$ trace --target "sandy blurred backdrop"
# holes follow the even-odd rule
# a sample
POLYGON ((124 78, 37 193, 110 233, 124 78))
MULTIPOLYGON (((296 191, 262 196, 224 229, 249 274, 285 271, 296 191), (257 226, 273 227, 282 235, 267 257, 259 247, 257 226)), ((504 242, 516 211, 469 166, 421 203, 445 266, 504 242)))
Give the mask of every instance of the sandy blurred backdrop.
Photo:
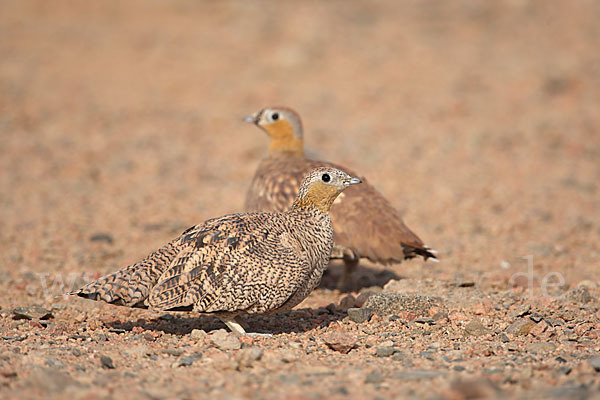
POLYGON ((416 278, 447 277, 459 274, 505 286, 513 274, 527 269, 522 256, 533 255, 536 285, 551 271, 559 271, 570 285, 584 279, 597 280, 600 245, 600 4, 596 1, 325 1, 284 2, 210 1, 16 1, 0 3, 0 292, 0 307, 9 308, 16 302, 41 297, 39 284, 30 284, 32 274, 104 273, 140 258, 188 226, 214 216, 241 210, 247 185, 268 144, 264 134, 241 120, 243 116, 269 105, 290 105, 303 115, 307 145, 312 155, 345 164, 367 176, 402 212, 407 222, 426 242, 440 251, 442 263, 435 265, 415 261, 392 268, 397 274, 416 278))

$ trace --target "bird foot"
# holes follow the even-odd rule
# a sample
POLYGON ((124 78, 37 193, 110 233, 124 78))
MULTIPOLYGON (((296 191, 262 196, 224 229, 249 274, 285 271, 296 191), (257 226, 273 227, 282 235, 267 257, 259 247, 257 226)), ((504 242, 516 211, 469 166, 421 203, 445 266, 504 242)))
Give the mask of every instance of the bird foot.
POLYGON ((249 332, 244 335, 250 337, 267 338, 271 338, 275 335, 268 333, 263 333, 249 332))

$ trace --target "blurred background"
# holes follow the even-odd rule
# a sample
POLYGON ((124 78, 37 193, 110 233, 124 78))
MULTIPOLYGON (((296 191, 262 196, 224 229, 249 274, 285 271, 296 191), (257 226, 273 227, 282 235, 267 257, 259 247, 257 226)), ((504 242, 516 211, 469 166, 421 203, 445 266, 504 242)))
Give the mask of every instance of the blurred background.
MULTIPOLYGON (((191 225, 221 214, 241 211, 247 187, 259 161, 267 152, 267 138, 256 127, 242 122, 244 116, 269 105, 287 105, 303 116, 306 143, 312 155, 345 165, 368 177, 401 211, 408 225, 441 254, 440 265, 414 261, 391 268, 399 275, 420 278, 449 278, 464 275, 488 285, 507 286, 513 274, 528 270, 522 256, 533 255, 536 283, 551 271, 559 271, 570 285, 582 279, 597 279, 600 244, 600 3, 593 0, 567 1, 305 1, 301 2, 243 1, 18 1, 0 2, 0 270, 3 294, 10 287, 16 296, 39 296, 41 285, 29 285, 32 274, 105 273, 135 261, 191 225)), ((11 306, 14 297, 2 296, 0 306, 11 306)))

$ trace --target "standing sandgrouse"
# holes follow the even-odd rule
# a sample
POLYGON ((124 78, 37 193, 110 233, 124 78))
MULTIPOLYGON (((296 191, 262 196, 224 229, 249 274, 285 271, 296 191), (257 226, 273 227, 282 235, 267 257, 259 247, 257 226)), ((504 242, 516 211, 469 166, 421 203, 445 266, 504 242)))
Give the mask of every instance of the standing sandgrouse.
POLYGON ((324 167, 313 169, 304 177, 296 198, 289 211, 234 214, 212 219, 188 229, 177 238, 139 262, 92 282, 72 293, 82 297, 130 307, 138 306, 164 311, 188 310, 215 314, 236 334, 246 334, 238 315, 282 312, 292 308, 306 298, 319 283, 333 247, 333 230, 329 212, 331 204, 344 189, 361 181, 335 168, 324 167))
MULTIPOLYGON (((436 251, 424 245, 420 238, 407 227, 394 207, 372 186, 361 177, 364 183, 357 187, 350 188, 338 197, 330 210, 335 234, 335 243, 331 258, 345 260, 346 271, 340 284, 346 284, 351 272, 355 269, 361 256, 375 262, 385 264, 397 263, 418 256, 437 260, 436 251)), ((317 161, 306 158, 304 153, 302 124, 299 115, 291 109, 283 107, 264 108, 250 116, 246 117, 245 121, 254 123, 268 134, 270 141, 268 156, 261 161, 248 191, 245 206, 246 211, 284 211, 291 205, 298 190, 303 175, 314 167, 331 167, 346 170, 352 175, 357 176, 347 169, 328 162, 317 161)))

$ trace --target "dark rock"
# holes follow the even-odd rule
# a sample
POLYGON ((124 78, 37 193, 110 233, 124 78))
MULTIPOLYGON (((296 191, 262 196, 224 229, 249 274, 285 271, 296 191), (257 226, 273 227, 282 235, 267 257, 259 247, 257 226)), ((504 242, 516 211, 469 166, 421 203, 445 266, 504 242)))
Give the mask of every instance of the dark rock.
POLYGON ((555 358, 556 361, 560 363, 566 363, 567 361, 567 360, 560 356, 559 356, 555 358))
POLYGON ((529 318, 536 323, 538 323, 543 320, 543 316, 537 313, 534 313, 530 315, 529 318))
POLYGON ((91 235, 89 240, 95 242, 101 242, 109 244, 113 244, 114 241, 112 235, 111 235, 107 233, 96 233, 92 235, 91 235))
POLYGON ((504 333, 501 333, 499 336, 500 339, 502 343, 506 343, 510 342, 510 340, 508 336, 504 333))
POLYGON ((445 308, 440 298, 410 294, 401 294, 384 292, 375 294, 369 297, 364 306, 372 309, 379 315, 399 315, 406 312, 414 314, 416 316, 423 316, 428 317, 445 308))
POLYGON ((348 308, 347 311, 349 318, 353 321, 357 323, 361 323, 366 322, 370 320, 373 314, 373 310, 369 308, 348 308))
POLYGON ((52 317, 52 312, 46 309, 39 305, 31 305, 27 306, 22 306, 14 308, 13 311, 14 319, 47 319, 52 317))
POLYGON ((149 332, 147 332, 143 334, 143 338, 147 341, 150 342, 154 342, 155 340, 154 336, 149 332))
POLYGON ((456 279, 451 285, 451 286, 458 287, 473 287, 475 286, 475 282, 471 280, 465 279, 456 279))
POLYGON ((413 322, 417 323, 433 325, 435 324, 435 322, 433 318, 425 317, 420 317, 413 320, 415 321, 413 322))
POLYGON ((126 330, 117 328, 111 328, 107 330, 109 331, 107 332, 119 334, 123 334, 127 331, 126 330))
POLYGON ((190 366, 195 362, 196 358, 197 357, 191 356, 184 356, 186 357, 182 357, 177 363, 179 367, 184 366, 190 366))
POLYGON ((565 324, 564 323, 562 320, 555 318, 544 318, 545 322, 551 327, 561 326, 565 324))
POLYGON ((114 369, 115 367, 112 358, 108 357, 109 356, 102 355, 100 358, 101 364, 103 368, 110 369, 114 369))
POLYGON ((453 365, 453 370, 460 372, 465 371, 466 368, 463 366, 459 365, 455 365, 454 367, 453 365))
POLYGON ((557 370, 559 374, 564 375, 568 375, 571 373, 572 369, 571 367, 567 365, 562 365, 564 366, 560 366, 557 370))

